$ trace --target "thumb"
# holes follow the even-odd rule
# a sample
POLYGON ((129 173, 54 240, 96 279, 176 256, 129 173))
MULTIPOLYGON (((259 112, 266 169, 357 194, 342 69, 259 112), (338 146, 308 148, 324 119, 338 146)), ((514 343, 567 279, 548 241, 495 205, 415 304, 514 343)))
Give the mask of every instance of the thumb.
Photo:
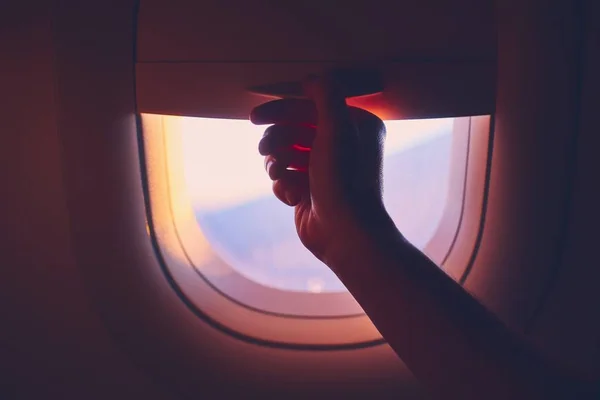
POLYGON ((317 118, 319 130, 319 134, 326 136, 335 136, 339 134, 351 132, 355 130, 341 85, 336 80, 332 74, 321 76, 322 77, 310 76, 304 81, 303 86, 305 94, 308 98, 314 102, 317 114, 317 118))

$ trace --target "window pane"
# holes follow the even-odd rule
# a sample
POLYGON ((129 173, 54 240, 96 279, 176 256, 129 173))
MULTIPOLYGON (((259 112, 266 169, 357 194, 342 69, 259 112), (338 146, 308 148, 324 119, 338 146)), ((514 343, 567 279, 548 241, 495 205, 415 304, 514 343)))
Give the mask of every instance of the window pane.
MULTIPOLYGON (((257 146, 265 127, 255 126, 248 121, 195 118, 181 118, 185 179, 196 217, 202 231, 218 254, 242 275, 264 285, 286 290, 317 292, 333 292, 346 290, 335 275, 303 247, 297 236, 293 221, 293 209, 280 203, 271 193, 271 182, 264 171, 263 158, 257 153, 257 146)), ((426 120, 386 121, 387 133, 384 163, 384 201, 398 228, 417 247, 424 248, 435 232, 444 211, 448 191, 453 119, 431 119, 426 120)))

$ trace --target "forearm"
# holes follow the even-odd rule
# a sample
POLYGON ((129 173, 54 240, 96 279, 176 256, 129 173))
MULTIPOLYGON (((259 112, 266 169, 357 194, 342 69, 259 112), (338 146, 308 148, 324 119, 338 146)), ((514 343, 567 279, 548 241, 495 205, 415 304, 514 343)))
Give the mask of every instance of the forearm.
POLYGON ((388 342, 420 381, 434 392, 461 398, 530 398, 548 398, 544 393, 556 378, 544 362, 538 359, 528 346, 509 332, 505 326, 420 252, 404 240, 386 214, 381 214, 369 224, 347 229, 336 250, 326 261, 359 303, 388 342))

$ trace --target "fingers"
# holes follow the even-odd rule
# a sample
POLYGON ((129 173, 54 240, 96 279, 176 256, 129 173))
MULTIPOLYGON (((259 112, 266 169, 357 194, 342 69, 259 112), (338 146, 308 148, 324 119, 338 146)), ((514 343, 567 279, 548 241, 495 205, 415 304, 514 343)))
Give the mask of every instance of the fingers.
POLYGON ((292 170, 306 172, 308 167, 310 152, 302 151, 298 151, 294 149, 287 149, 279 151, 275 154, 271 154, 265 157, 265 168, 271 180, 281 179, 285 170, 292 170))
POLYGON ((317 77, 311 76, 304 81, 305 95, 314 102, 316 108, 316 112, 320 127, 325 128, 320 130, 323 134, 330 135, 344 133, 356 130, 354 123, 350 115, 350 110, 346 103, 346 100, 339 85, 331 75, 321 77, 317 77))
POLYGON ((265 169, 268 175, 271 180, 275 180, 280 179, 283 175, 284 171, 287 169, 285 165, 277 163, 277 161, 273 155, 268 155, 265 159, 265 169))
POLYGON ((294 150, 293 148, 288 148, 269 155, 265 157, 265 168, 271 180, 273 180, 273 191, 277 198, 284 203, 290 206, 296 206, 305 198, 309 198, 309 180, 307 172, 309 157, 310 152, 294 150))
POLYGON ((317 122, 317 118, 315 106, 311 100, 301 99, 283 99, 268 102, 258 106, 252 110, 250 117, 251 122, 257 125, 270 124, 281 124, 304 125, 314 126, 317 122))
POLYGON ((296 206, 304 199, 309 198, 309 190, 308 175, 305 173, 288 170, 284 172, 282 178, 273 182, 273 191, 276 197, 285 204, 292 207, 296 206))
POLYGON ((308 151, 312 146, 315 135, 315 129, 307 126, 273 125, 266 129, 262 139, 259 143, 259 153, 262 155, 267 155, 275 152, 281 149, 294 147, 298 150, 304 149, 308 151))
POLYGON ((306 90, 316 100, 296 99, 283 99, 271 101, 258 106, 252 110, 250 117, 251 122, 256 125, 274 124, 278 125, 299 126, 314 128, 317 124, 340 125, 351 120, 361 123, 366 120, 381 121, 378 117, 365 110, 347 105, 344 98, 333 92, 318 87, 319 83, 309 83, 306 90), (318 88, 310 88, 316 84, 318 88))
MULTIPOLYGON (((357 108, 348 106, 341 89, 335 81, 329 77, 308 79, 303 86, 308 99, 287 99, 275 100, 256 107, 252 112, 250 118, 254 124, 273 124, 265 132, 259 144, 259 153, 266 156, 265 167, 269 176, 273 181, 273 191, 278 198, 287 205, 295 206, 304 198, 310 199, 308 184, 308 173, 309 158, 314 144, 313 170, 319 173, 312 177, 327 176, 327 172, 337 173, 348 166, 353 166, 361 159, 372 159, 372 162, 366 162, 367 167, 372 164, 373 168, 359 168, 370 173, 374 168, 373 177, 379 174, 380 165, 381 141, 385 131, 383 123, 379 118, 367 111, 357 108)), ((344 174, 350 177, 347 182, 357 181, 358 175, 350 168, 344 174)))

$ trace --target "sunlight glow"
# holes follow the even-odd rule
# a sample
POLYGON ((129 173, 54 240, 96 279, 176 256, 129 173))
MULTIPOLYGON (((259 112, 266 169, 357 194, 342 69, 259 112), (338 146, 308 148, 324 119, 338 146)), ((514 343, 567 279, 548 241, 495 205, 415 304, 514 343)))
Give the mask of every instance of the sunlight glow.
MULTIPOLYGON (((272 193, 272 183, 264 169, 264 157, 258 153, 258 144, 267 126, 256 126, 246 120, 230 120, 189 117, 161 116, 169 164, 168 179, 162 182, 171 194, 171 212, 182 240, 192 240, 184 246, 196 269, 211 279, 230 279, 236 272, 255 282, 272 288, 313 293, 342 292, 347 290, 332 271, 314 257, 301 243, 297 236, 293 220, 294 210, 278 201, 272 193)), ((408 241, 423 250, 436 231, 443 214, 448 194, 454 119, 441 119, 385 121, 387 132, 384 153, 384 202, 390 215, 408 241)), ((307 151, 311 150, 297 145, 298 150, 307 151)))
MULTIPOLYGON (((223 209, 247 202, 270 194, 272 184, 264 170, 263 158, 258 154, 257 145, 267 126, 256 126, 245 120, 230 120, 184 117, 177 117, 182 134, 183 156, 186 185, 192 205, 205 211, 223 209)), ((447 132, 452 124, 452 119, 386 121, 387 135, 385 146, 386 155, 410 148, 447 132)))

